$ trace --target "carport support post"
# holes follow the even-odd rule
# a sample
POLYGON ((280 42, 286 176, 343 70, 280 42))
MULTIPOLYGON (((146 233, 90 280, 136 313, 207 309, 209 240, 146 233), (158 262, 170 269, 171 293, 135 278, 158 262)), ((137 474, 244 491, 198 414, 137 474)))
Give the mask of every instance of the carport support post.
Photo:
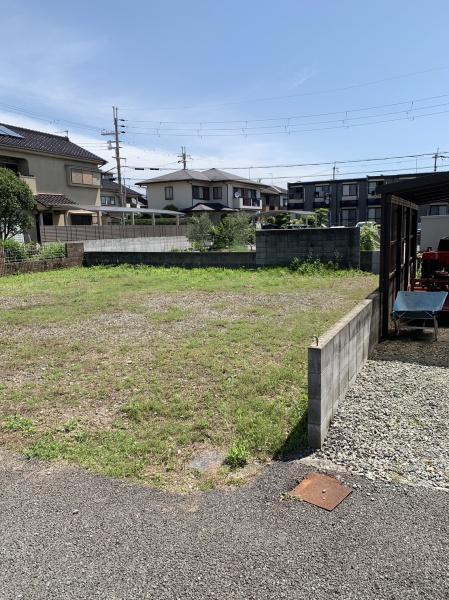
POLYGON ((389 326, 389 305, 390 283, 390 256, 391 234, 391 194, 383 194, 382 198, 381 225, 381 245, 380 268, 380 281, 381 303, 381 338, 387 338, 389 326))
POLYGON ((152 218, 152 226, 155 227, 155 215, 153 212, 151 216, 152 218))

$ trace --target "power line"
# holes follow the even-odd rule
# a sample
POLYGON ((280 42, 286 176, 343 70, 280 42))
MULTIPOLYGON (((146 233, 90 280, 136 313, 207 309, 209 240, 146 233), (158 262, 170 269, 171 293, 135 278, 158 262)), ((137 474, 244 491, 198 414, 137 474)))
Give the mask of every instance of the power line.
MULTIPOLYGON (((284 116, 253 119, 226 120, 216 121, 199 120, 195 121, 175 121, 153 120, 146 121, 144 120, 127 120, 128 123, 153 123, 157 125, 170 125, 183 124, 198 125, 200 129, 204 125, 217 124, 244 124, 245 126, 250 123, 280 121, 284 121, 288 122, 297 119, 338 115, 346 115, 356 112, 360 112, 382 108, 387 108, 404 105, 410 105, 410 110, 419 110, 419 108, 413 108, 416 103, 439 99, 449 97, 448 93, 435 96, 411 99, 399 102, 363 107, 326 112, 284 116)), ((144 128, 128 125, 128 129, 142 129, 144 128)), ((422 109, 430 107, 422 107, 422 109)), ((156 127, 150 128, 155 129, 156 127)))
MULTIPOLYGON (((385 119, 363 123, 356 123, 348 124, 343 121, 341 125, 334 125, 325 127, 311 128, 291 128, 285 127, 285 129, 280 131, 248 132, 244 129, 239 133, 231 133, 227 134, 217 133, 204 133, 202 130, 195 133, 166 133, 162 130, 157 130, 152 133, 144 132, 133 132, 134 135, 141 135, 159 137, 196 137, 200 138, 213 137, 244 137, 270 135, 290 135, 293 133, 297 133, 341 129, 348 129, 358 127, 402 121, 412 121, 419 118, 439 115, 449 113, 449 110, 431 112, 418 115, 412 115, 389 119, 385 119)), ((371 116, 375 118, 382 115, 371 116)))
MULTIPOLYGON (((258 165, 236 166, 222 167, 223 170, 244 170, 253 169, 284 168, 316 166, 330 166, 336 164, 347 164, 375 162, 380 162, 392 160, 407 159, 413 159, 425 157, 433 157, 435 153, 433 151, 428 153, 419 153, 415 154, 380 157, 374 157, 359 159, 351 159, 327 161, 303 163, 294 163, 267 165, 258 165)), ((173 169, 165 167, 138 167, 139 169, 150 170, 172 171, 173 169)), ((210 167, 196 167, 195 170, 204 170, 210 167)), ((128 165, 124 168, 132 169, 137 168, 135 167, 128 165)), ((448 152, 446 151, 440 151, 440 154, 448 152)))

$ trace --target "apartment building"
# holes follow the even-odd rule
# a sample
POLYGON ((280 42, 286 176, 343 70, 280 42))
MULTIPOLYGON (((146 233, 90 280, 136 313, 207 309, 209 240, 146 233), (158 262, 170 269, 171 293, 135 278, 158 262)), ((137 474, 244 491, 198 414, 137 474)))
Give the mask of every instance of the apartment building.
MULTIPOLYGON (((354 226, 358 221, 371 221, 380 223, 381 217, 381 185, 416 178, 429 173, 408 173, 408 174, 385 176, 369 176, 361 178, 349 178, 345 179, 288 183, 288 208, 312 211, 318 208, 329 208, 330 225, 354 226)), ((428 205, 421 206, 419 210, 420 216, 428 215, 449 214, 449 207, 448 203, 435 202, 428 205)))

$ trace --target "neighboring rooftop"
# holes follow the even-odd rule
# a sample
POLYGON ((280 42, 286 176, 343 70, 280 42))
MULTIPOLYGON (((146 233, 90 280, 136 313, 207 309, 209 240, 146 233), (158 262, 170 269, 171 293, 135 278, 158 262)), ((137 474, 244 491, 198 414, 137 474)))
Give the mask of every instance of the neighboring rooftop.
POLYGON ((194 206, 181 210, 185 213, 200 212, 236 212, 231 208, 221 203, 215 202, 198 202, 194 206))
MULTIPOLYGON (((101 181, 101 192, 111 192, 115 193, 120 194, 120 185, 115 181, 106 177, 103 174, 101 181)), ((126 193, 126 198, 135 198, 144 199, 141 193, 128 187, 124 186, 126 193)))
POLYGON ((236 181, 241 183, 259 187, 266 187, 266 185, 249 179, 243 178, 237 175, 214 168, 201 171, 189 169, 184 169, 169 173, 165 175, 142 181, 137 183, 137 185, 143 185, 162 182, 189 181, 220 182, 232 182, 236 181))
POLYGON ((34 196, 37 202, 47 208, 58 207, 77 206, 77 203, 69 199, 63 194, 51 194, 39 193, 34 196))
POLYGON ((99 164, 105 164, 107 161, 72 142, 67 137, 5 124, 0 123, 0 148, 8 148, 56 155, 85 160, 99 164))

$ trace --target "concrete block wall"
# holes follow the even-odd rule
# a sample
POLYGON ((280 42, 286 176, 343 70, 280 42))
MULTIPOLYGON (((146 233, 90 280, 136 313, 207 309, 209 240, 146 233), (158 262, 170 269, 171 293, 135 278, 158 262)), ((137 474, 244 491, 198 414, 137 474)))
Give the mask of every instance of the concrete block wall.
POLYGON ((318 345, 313 345, 308 348, 308 440, 310 448, 320 448, 325 440, 330 425, 338 408, 339 403, 347 391, 366 361, 375 345, 380 341, 380 294, 376 292, 358 305, 322 336, 318 339, 318 345))
POLYGON ((249 252, 141 252, 122 252, 118 251, 114 252, 90 252, 88 251, 84 253, 84 262, 85 266, 104 265, 133 264, 172 267, 194 268, 209 267, 232 268, 256 268, 255 252, 249 252))
POLYGON ((360 269, 364 271, 373 273, 374 274, 380 274, 380 250, 373 251, 360 251, 360 269))
POLYGON ((256 262, 259 267, 282 265, 289 265, 295 256, 300 260, 315 259, 325 262, 333 261, 343 268, 360 268, 360 233, 359 228, 353 228, 322 228, 291 230, 262 230, 256 232, 256 262))

